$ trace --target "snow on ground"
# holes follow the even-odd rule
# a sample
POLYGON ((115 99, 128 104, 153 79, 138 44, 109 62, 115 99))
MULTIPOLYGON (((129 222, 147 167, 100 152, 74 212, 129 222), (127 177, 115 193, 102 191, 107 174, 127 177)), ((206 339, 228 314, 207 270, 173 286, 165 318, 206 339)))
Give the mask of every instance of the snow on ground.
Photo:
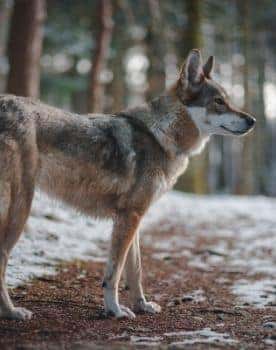
POLYGON ((61 206, 60 203, 55 202, 38 192, 35 197, 31 213, 22 236, 12 252, 12 256, 8 263, 7 278, 8 285, 13 287, 23 283, 34 277, 45 274, 54 273, 56 265, 64 261, 68 261, 76 259, 103 259, 104 252, 101 247, 102 243, 108 240, 112 227, 111 222, 103 221, 97 221, 88 217, 83 216, 69 208, 61 206))
MULTIPOLYGON (((155 203, 144 219, 142 226, 142 232, 145 243, 152 245, 165 253, 171 251, 176 246, 181 248, 181 254, 185 254, 190 260, 190 265, 202 269, 209 269, 227 261, 227 269, 246 273, 246 277, 237 281, 232 287, 232 292, 236 294, 241 302, 262 306, 276 302, 276 199, 261 197, 241 197, 224 195, 210 196, 202 196, 183 194, 173 190, 155 203), (211 242, 207 249, 216 253, 203 260, 201 255, 191 255, 191 249, 196 248, 197 237, 207 237, 211 241, 214 237, 215 246, 211 242), (176 229, 186 234, 173 236, 168 240, 156 240, 146 232, 155 229, 167 231, 176 229), (259 276, 257 282, 255 276, 259 276)), ((35 276, 39 276, 54 271, 55 266, 62 261, 69 261, 75 259, 104 259, 106 255, 106 242, 110 236, 111 228, 111 222, 99 221, 85 217, 69 209, 52 202, 41 194, 37 194, 34 202, 31 216, 28 221, 23 235, 12 253, 8 268, 7 275, 8 284, 12 287, 25 282, 35 276)))
POLYGON ((146 242, 167 251, 176 247, 182 247, 182 253, 189 257, 191 266, 204 270, 208 270, 213 267, 219 266, 227 261, 227 269, 231 271, 245 273, 247 278, 239 280, 232 287, 232 292, 239 297, 241 304, 247 303, 255 306, 276 305, 276 199, 261 197, 247 197, 223 195, 211 196, 201 196, 182 194, 178 192, 171 192, 160 200, 151 210, 145 221, 145 227, 151 230, 157 227, 165 232, 175 229, 185 232, 183 239, 173 234, 170 240, 162 241, 156 241, 150 236, 145 235, 146 242), (196 247, 198 237, 206 237, 215 243, 206 247, 213 253, 203 259, 201 255, 191 255, 191 249, 196 247), (259 281, 253 281, 257 277, 259 281))
POLYGON ((218 333, 213 331, 209 328, 203 328, 205 329, 194 331, 180 331, 176 332, 164 333, 164 337, 156 336, 151 337, 145 336, 131 336, 131 342, 136 345, 141 346, 150 347, 154 347, 162 344, 165 339, 169 340, 172 338, 177 338, 177 341, 170 342, 170 348, 174 348, 179 349, 186 345, 202 344, 206 344, 222 345, 232 345, 238 342, 231 338, 229 334, 225 333, 218 333))
POLYGON ((213 331, 209 328, 203 328, 205 329, 194 331, 183 331, 167 333, 163 333, 167 337, 176 337, 180 338, 179 340, 174 342, 170 343, 170 346, 178 346, 198 344, 210 344, 223 345, 230 344, 232 345, 238 342, 231 338, 229 334, 225 333, 218 333, 213 331))

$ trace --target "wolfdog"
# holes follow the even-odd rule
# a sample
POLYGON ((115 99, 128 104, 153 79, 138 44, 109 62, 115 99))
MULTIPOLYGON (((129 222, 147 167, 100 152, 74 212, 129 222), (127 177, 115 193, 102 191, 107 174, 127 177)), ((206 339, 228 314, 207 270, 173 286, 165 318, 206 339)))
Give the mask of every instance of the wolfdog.
POLYGON ((24 308, 14 306, 9 296, 5 281, 5 271, 11 250, 19 238, 30 212, 35 186, 52 196, 74 207, 85 214, 101 218, 109 218, 113 220, 113 228, 109 256, 103 280, 104 303, 106 312, 118 318, 126 317, 135 318, 135 312, 158 313, 161 309, 158 304, 146 300, 141 283, 141 262, 139 244, 139 224, 152 202, 173 187, 179 175, 183 173, 188 164, 188 158, 200 152, 212 134, 223 135, 246 135, 253 127, 256 121, 252 116, 234 107, 224 89, 211 78, 214 61, 213 55, 203 65, 200 50, 193 49, 189 54, 181 69, 177 82, 162 95, 146 104, 114 114, 105 114, 79 115, 57 109, 27 98, 5 95, 0 95, 0 317, 21 320, 31 318, 32 313, 24 308), (132 310, 120 304, 118 298, 118 285, 124 267, 126 276, 132 310))

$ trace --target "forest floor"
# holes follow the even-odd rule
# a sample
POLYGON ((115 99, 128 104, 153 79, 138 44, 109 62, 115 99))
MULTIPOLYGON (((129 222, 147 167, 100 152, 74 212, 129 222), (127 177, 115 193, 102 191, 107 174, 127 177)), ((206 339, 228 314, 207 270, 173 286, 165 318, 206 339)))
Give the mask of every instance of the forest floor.
MULTIPOLYGON (((63 233, 60 225, 73 216, 54 209, 52 215, 38 199, 24 237, 9 266, 9 280, 11 286, 18 286, 10 291, 15 304, 28 308, 34 312, 34 318, 28 322, 14 321, 0 321, 0 349, 75 349, 185 349, 271 349, 276 347, 276 217, 276 200, 260 197, 253 198, 221 196, 203 197, 183 195, 173 192, 165 197, 151 210, 142 227, 142 243, 144 274, 144 286, 148 299, 158 302, 162 307, 162 313, 157 315, 137 315, 136 320, 115 320, 104 315, 101 285, 104 267, 104 259, 107 253, 107 237, 97 237, 98 224, 84 223, 95 231, 93 260, 83 259, 84 253, 77 258, 64 252, 67 248, 66 242, 61 239, 63 233), (29 234, 40 224, 43 232, 42 217, 49 221, 47 234, 40 251, 33 252, 34 260, 25 256, 33 245, 33 240, 28 241, 29 234), (58 246, 61 260, 56 259, 51 268, 52 274, 46 276, 41 266, 49 268, 53 253, 43 252, 53 245, 58 246), (53 238, 54 232, 48 228, 54 221, 62 234, 59 238, 53 238), (34 277, 29 283, 30 273, 25 276, 25 270, 33 272, 34 277), (12 274, 22 277, 17 279, 12 274)), ((127 292, 121 284, 120 294, 122 303, 128 305, 127 292)), ((77 253, 82 250, 74 244, 72 251, 77 253)), ((37 242, 38 238, 35 234, 30 236, 37 242)), ((86 240, 82 246, 88 245, 86 240)))

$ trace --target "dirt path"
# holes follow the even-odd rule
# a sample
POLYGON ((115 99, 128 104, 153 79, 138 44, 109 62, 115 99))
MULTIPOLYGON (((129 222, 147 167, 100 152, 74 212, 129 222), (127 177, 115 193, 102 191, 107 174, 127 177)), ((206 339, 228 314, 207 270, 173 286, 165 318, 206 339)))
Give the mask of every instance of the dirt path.
MULTIPOLYGON (((141 348, 147 346, 151 349, 155 347, 174 349, 188 348, 195 349, 220 348, 227 349, 271 349, 276 343, 276 309, 275 304, 261 308, 238 304, 229 288, 235 280, 242 278, 240 272, 228 269, 226 262, 212 269, 189 266, 190 257, 181 254, 182 248, 175 248, 166 254, 160 249, 152 249, 147 246, 143 248, 144 254, 143 265, 147 267, 144 275, 144 283, 147 294, 162 305, 164 311, 158 316, 138 315, 135 321, 123 320, 119 321, 105 318, 102 306, 102 292, 101 287, 103 264, 92 262, 76 262, 60 267, 58 274, 52 277, 43 277, 35 281, 30 285, 13 290, 12 296, 16 303, 31 309, 34 313, 34 318, 29 322, 0 321, 0 349, 101 349, 101 343, 104 349, 141 348)), ((192 249, 192 254, 206 260, 212 256, 221 257, 220 253, 208 250, 210 242, 204 238, 198 239, 196 249, 192 249)), ((168 233, 155 232, 154 238, 166 241, 169 237, 168 233)), ((127 304, 127 293, 122 286, 121 295, 122 301, 127 304)))
MULTIPOLYGON (((104 266, 103 261, 107 254, 107 243, 110 225, 79 218, 76 214, 62 208, 58 209, 38 197, 24 235, 14 251, 8 270, 8 280, 14 287, 18 282, 28 280, 32 273, 39 277, 31 283, 12 290, 12 297, 16 304, 27 307, 34 312, 34 318, 29 322, 0 321, 0 350, 29 349, 68 349, 72 350, 153 348, 168 349, 275 349, 276 343, 276 200, 263 197, 195 196, 171 192, 153 206, 142 224, 142 243, 144 274, 144 286, 148 298, 161 304, 163 309, 160 315, 138 315, 134 321, 124 320, 118 321, 104 316, 101 285, 104 266), (70 261, 61 265, 54 276, 40 277, 44 271, 53 272, 56 263, 64 260, 70 261), (75 261, 75 257, 82 257, 83 261, 75 261), (90 256, 97 260, 87 262, 90 256)), ((127 293, 121 285, 121 302, 127 304, 127 293)))

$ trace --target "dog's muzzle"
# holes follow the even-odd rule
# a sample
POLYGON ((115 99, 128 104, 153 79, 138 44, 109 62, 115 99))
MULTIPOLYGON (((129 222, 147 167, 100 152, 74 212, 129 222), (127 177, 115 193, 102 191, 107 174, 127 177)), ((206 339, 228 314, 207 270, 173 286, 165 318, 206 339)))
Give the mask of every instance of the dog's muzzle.
POLYGON ((248 116, 246 119, 246 124, 247 122, 248 129, 252 129, 255 125, 256 123, 256 119, 254 117, 248 116))
POLYGON ((252 131, 255 125, 256 121, 256 119, 250 115, 247 115, 246 113, 246 117, 243 113, 243 115, 239 117, 241 118, 240 120, 242 124, 239 128, 230 126, 222 125, 220 125, 220 127, 229 133, 233 135, 245 135, 251 131, 252 131))

